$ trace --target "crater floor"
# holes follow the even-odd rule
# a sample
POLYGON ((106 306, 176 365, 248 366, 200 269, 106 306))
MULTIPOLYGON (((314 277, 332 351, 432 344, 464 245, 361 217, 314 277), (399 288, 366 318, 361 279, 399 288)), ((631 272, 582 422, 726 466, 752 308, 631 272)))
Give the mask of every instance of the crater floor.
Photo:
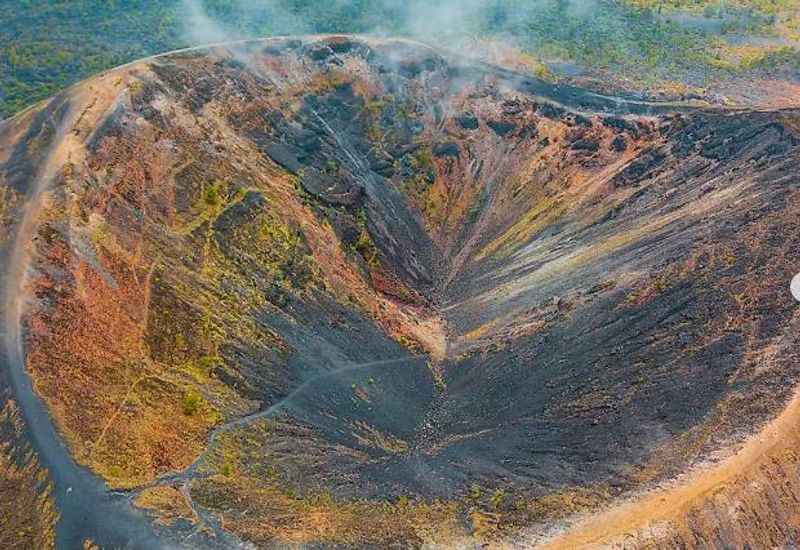
POLYGON ((797 536, 799 486, 792 419, 798 371, 795 308, 788 285, 800 265, 800 112, 721 110, 686 104, 661 104, 601 96, 402 41, 336 36, 265 40, 174 53, 138 62, 94 78, 0 125, 0 265, 4 265, 6 384, 17 393, 29 429, 3 435, 21 449, 30 444, 50 473, 56 506, 64 512, 56 527, 56 542, 207 547, 361 547, 599 545, 714 547, 778 545, 797 536), (79 511, 101 503, 121 518, 112 525, 79 511), (50 420, 58 432, 36 435, 50 420))

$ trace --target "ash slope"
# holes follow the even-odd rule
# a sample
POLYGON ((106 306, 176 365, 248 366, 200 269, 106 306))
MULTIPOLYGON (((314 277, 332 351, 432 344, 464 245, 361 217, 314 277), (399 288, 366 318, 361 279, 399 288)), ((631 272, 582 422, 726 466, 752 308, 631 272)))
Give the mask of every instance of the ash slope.
MULTIPOLYGON (((618 497, 673 478, 775 419, 793 393, 798 372, 789 281, 799 266, 797 232, 800 115, 796 112, 718 111, 624 101, 543 83, 500 68, 473 64, 410 42, 325 37, 272 40, 177 53, 133 64, 87 82, 0 127, 0 221, 8 230, 3 250, 11 268, 6 332, 21 338, 28 373, 76 461, 94 471, 158 521, 157 532, 196 531, 266 547, 290 543, 355 546, 534 540, 567 514, 614 507, 618 497)), ((793 537, 792 522, 767 526, 731 518, 686 523, 682 510, 667 518, 663 538, 699 547, 764 535, 772 542, 793 537)), ((767 504, 733 493, 746 514, 792 512, 793 482, 767 504)))

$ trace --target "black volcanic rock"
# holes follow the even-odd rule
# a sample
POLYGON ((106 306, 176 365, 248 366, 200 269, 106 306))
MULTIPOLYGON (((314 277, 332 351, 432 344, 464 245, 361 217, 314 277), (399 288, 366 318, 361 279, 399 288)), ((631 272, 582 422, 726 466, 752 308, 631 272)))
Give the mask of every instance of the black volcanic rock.
POLYGON ((361 187, 342 178, 326 174, 313 167, 303 167, 300 179, 301 184, 306 191, 312 195, 329 204, 338 205, 355 205, 362 193, 361 187))
POLYGON ((499 136, 505 136, 507 135, 516 129, 516 125, 510 122, 499 120, 491 120, 487 121, 487 125, 499 136))
POLYGON ((599 148, 599 144, 597 141, 590 138, 582 138, 571 143, 571 148, 574 150, 592 152, 596 152, 599 148))
POLYGON ((267 200, 261 193, 254 191, 248 191, 241 200, 224 210, 215 220, 213 226, 214 231, 220 234, 226 234, 232 232, 239 226, 250 223, 264 210, 267 205, 267 200))
POLYGON ((449 142, 436 145, 433 150, 433 154, 437 157, 458 157, 460 153, 458 144, 453 142, 449 142))
POLYGON ((265 153, 276 163, 294 174, 297 174, 303 166, 299 161, 295 150, 291 147, 281 143, 268 143, 264 148, 265 153))
POLYGON ((479 128, 479 120, 475 115, 468 113, 458 116, 457 121, 462 128, 471 130, 475 130, 479 128))

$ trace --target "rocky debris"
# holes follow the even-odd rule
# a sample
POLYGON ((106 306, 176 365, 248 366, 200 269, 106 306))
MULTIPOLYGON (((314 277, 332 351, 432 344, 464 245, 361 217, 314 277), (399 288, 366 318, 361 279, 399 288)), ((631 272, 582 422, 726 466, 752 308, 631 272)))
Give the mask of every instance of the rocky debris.
POLYGON ((391 151, 392 156, 396 159, 402 158, 412 154, 422 148, 422 143, 411 142, 413 143, 409 143, 400 145, 400 144, 391 151))
POLYGON ((513 132, 517 128, 514 123, 502 120, 488 120, 487 124, 492 131, 499 136, 504 137, 513 132))
POLYGON ((744 125, 737 121, 729 119, 720 127, 711 132, 703 142, 700 148, 700 155, 715 160, 727 160, 740 157, 745 150, 752 147, 754 139, 768 132, 780 133, 780 129, 770 125, 744 125))
POLYGON ((297 175, 303 166, 298 159, 297 154, 297 150, 292 147, 282 143, 267 143, 264 148, 265 153, 276 163, 290 172, 297 175))
POLYGON ((448 143, 437 144, 433 149, 433 155, 440 158, 444 157, 448 157, 459 158, 460 152, 458 144, 454 142, 446 142, 448 143))
POLYGON ((470 113, 466 113, 457 117, 456 119, 459 125, 463 128, 469 130, 477 130, 479 127, 479 122, 478 118, 474 115, 470 113))
POLYGON ((578 151, 595 152, 599 150, 599 143, 594 139, 588 137, 584 138, 581 138, 574 141, 570 144, 571 149, 578 151))
POLYGON ((637 124, 624 118, 610 117, 604 117, 600 120, 604 126, 626 133, 635 138, 639 137, 639 128, 637 124))
POLYGON ((363 188, 353 182, 348 181, 346 178, 333 176, 320 171, 313 167, 303 167, 300 182, 304 190, 326 203, 333 205, 337 205, 352 206, 358 203, 363 193, 363 188))
POLYGON ((627 141, 622 135, 618 135, 614 137, 611 143, 611 147, 613 151, 617 152, 621 152, 627 149, 627 141))
POLYGON ((328 47, 336 54, 349 54, 370 60, 374 54, 373 49, 367 44, 361 41, 354 40, 348 37, 343 36, 341 37, 333 37, 326 41, 328 47))
POLYGON ((329 219, 334 230, 344 246, 349 247, 354 245, 362 234, 362 230, 357 224, 353 217, 336 209, 332 214, 329 219))
POLYGON ((237 227, 251 223, 266 207, 268 202, 261 192, 254 191, 247 191, 242 199, 225 209, 215 220, 213 224, 213 229, 217 235, 224 235, 232 233, 237 227))
POLYGON ((395 168, 393 160, 390 156, 386 157, 382 156, 379 158, 370 158, 370 169, 385 178, 391 178, 395 173, 395 168))
POLYGON ((406 78, 411 79, 419 77, 422 73, 435 71, 442 66, 443 63, 441 59, 431 56, 416 60, 402 60, 395 66, 400 75, 406 78))
POLYGON ((314 44, 306 49, 306 54, 313 60, 322 62, 327 60, 334 55, 333 49, 326 44, 314 44))
POLYGON ((517 98, 513 98, 504 101, 501 105, 501 110, 503 115, 512 117, 521 114, 525 110, 525 106, 523 102, 517 98))
POLYGON ((543 117, 553 120, 562 120, 568 113, 562 108, 558 106, 547 103, 540 103, 536 105, 536 112, 543 117))
POLYGON ((638 183, 652 175, 652 173, 660 167, 668 157, 667 152, 659 148, 651 148, 641 152, 639 156, 624 168, 613 180, 614 186, 626 186, 638 183))

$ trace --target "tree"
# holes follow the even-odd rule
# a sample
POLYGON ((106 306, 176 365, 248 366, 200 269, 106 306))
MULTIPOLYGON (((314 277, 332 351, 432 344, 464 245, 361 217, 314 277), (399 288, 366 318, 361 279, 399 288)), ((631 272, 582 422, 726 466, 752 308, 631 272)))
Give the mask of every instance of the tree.
POLYGON ((8 57, 9 63, 12 68, 16 68, 19 64, 19 56, 15 46, 12 45, 9 50, 8 57))

